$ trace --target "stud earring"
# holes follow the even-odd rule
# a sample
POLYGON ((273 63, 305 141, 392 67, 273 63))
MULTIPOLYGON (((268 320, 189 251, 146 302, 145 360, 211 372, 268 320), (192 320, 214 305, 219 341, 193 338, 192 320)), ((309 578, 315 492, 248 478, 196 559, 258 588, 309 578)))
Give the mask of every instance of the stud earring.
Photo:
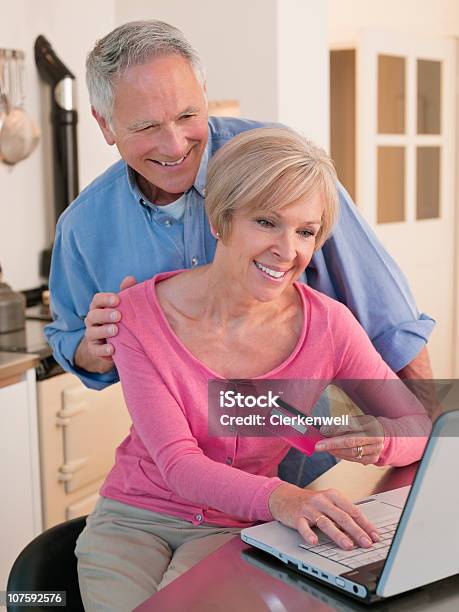
POLYGON ((218 232, 217 231, 215 235, 218 241, 219 238, 220 240, 220 233, 218 232))

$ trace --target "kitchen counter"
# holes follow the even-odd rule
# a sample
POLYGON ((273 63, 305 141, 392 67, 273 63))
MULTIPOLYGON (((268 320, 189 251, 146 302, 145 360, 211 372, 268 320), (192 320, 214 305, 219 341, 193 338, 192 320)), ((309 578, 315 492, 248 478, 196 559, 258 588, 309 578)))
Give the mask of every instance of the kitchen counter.
POLYGON ((38 355, 22 353, 13 353, 0 351, 0 387, 2 387, 19 382, 26 371, 37 366, 39 359, 38 355))
POLYGON ((35 354, 4 352, 0 350, 0 430, 3 434, 0 449, 0 480, 6 502, 0 505, 0 540, 1 544, 0 563, 0 591, 5 589, 9 572, 17 555, 42 529, 42 520, 37 416, 35 368, 39 357, 35 354))

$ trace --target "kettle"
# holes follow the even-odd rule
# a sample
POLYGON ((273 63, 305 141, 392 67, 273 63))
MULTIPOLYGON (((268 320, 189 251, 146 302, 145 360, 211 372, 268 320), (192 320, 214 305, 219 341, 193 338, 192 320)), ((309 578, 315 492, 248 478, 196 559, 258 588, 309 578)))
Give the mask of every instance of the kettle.
POLYGON ((2 281, 2 271, 0 265, 0 334, 20 330, 25 327, 25 315, 26 299, 23 293, 13 291, 10 286, 2 281))

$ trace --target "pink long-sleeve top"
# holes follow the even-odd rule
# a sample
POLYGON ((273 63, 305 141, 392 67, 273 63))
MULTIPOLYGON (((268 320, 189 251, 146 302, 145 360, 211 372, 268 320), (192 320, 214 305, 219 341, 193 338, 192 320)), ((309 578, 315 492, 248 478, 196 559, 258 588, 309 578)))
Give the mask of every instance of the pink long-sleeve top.
MULTIPOLYGON (((115 346, 115 359, 132 422, 130 433, 116 450, 116 462, 101 489, 101 495, 131 505, 182 518, 196 524, 203 522, 222 526, 243 527, 257 521, 273 520, 268 505, 270 494, 283 483, 276 475, 278 466, 290 447, 286 441, 276 437, 208 437, 208 380, 222 378, 193 355, 173 332, 156 297, 155 285, 179 271, 160 274, 121 293, 119 334, 109 341, 115 346)), ((301 334, 295 349, 282 364, 257 379, 314 379, 325 381, 335 379, 397 379, 373 347, 364 330, 345 306, 302 284, 295 284, 302 301, 304 319, 301 334)), ((392 406, 387 406, 387 418, 381 417, 386 436, 379 464, 408 464, 420 458, 426 438, 414 438, 412 426, 409 437, 402 438, 404 414, 392 406), (398 435, 392 435, 394 423, 398 423, 398 435)), ((431 425, 427 418, 420 415, 419 436, 426 436, 431 425)))

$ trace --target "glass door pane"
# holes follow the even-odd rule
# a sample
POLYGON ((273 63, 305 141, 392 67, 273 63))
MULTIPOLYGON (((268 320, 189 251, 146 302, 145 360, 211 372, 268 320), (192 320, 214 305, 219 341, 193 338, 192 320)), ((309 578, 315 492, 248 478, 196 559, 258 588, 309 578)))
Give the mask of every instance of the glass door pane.
POLYGON ((378 147, 377 162, 377 223, 385 223, 400 222, 405 220, 405 147, 398 147, 378 147))
POLYGON ((383 134, 405 134, 405 58, 385 55, 378 55, 378 133, 383 134))
POLYGON ((423 60, 417 59, 417 134, 440 134, 441 130, 441 62, 437 61, 423 60))
POLYGON ((352 199, 356 200, 355 175, 356 145, 356 90, 355 86, 356 54, 354 48, 344 50, 334 50, 330 52, 330 142, 331 154, 340 181, 348 191, 352 199))
POLYGON ((438 218, 440 215, 440 147, 417 147, 417 168, 416 215, 417 219, 427 219, 438 218))

